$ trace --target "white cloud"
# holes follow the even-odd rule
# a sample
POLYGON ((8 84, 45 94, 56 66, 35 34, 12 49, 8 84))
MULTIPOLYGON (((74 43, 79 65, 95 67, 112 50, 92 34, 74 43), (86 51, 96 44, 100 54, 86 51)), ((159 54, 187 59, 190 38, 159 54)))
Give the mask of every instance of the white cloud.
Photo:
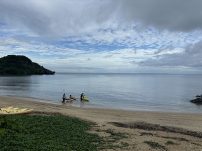
POLYGON ((164 54, 166 53, 161 54, 156 58, 147 60, 141 63, 141 65, 148 66, 163 66, 178 67, 176 66, 183 67, 194 67, 192 68, 202 67, 202 42, 199 42, 199 43, 189 46, 186 47, 184 51, 178 51, 175 53, 170 53, 164 54))
POLYGON ((191 68, 199 68, 202 66, 201 57, 202 26, 202 10, 201 12, 202 2, 199 0, 186 1, 182 0, 122 0, 76 0, 72 1, 60 0, 0 0, 0 56, 8 54, 23 54, 42 64, 58 68, 57 70, 86 70, 91 71, 98 70, 102 71, 106 70, 129 71, 139 71, 143 68, 146 70, 168 70, 170 66, 187 70, 191 68))
POLYGON ((62 0, 0 0, 0 20, 3 20, 13 26, 21 28, 22 27, 26 28, 40 35, 53 36, 64 36, 72 34, 79 34, 82 32, 91 32, 105 26, 112 26, 115 24, 126 26, 130 24, 139 23, 149 26, 153 26, 157 28, 179 31, 186 31, 202 29, 202 9, 201 11, 202 4, 201 0, 184 1, 184 0, 136 0, 78 0, 70 1, 62 0))

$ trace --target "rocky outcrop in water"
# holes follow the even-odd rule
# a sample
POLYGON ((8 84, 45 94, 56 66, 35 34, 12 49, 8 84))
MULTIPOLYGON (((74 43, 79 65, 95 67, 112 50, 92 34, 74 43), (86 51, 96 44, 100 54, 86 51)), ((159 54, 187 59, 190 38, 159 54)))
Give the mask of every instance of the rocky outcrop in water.
POLYGON ((190 102, 194 103, 198 105, 202 105, 202 95, 197 95, 195 99, 191 100, 190 102))

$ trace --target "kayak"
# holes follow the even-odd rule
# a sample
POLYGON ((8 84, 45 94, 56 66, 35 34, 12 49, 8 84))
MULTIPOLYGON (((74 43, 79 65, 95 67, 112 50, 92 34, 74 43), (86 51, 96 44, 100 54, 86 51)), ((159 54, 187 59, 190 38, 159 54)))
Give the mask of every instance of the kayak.
POLYGON ((89 100, 87 96, 84 96, 83 100, 81 101, 88 102, 89 102, 89 100))
POLYGON ((22 108, 18 108, 10 106, 11 107, 6 107, 0 108, 0 114, 20 114, 27 113, 32 111, 32 109, 22 108))

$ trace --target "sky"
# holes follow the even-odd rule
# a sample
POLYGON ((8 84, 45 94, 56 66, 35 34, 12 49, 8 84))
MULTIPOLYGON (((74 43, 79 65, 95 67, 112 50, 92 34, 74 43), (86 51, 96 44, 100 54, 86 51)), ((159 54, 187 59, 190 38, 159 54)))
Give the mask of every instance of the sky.
POLYGON ((14 0, 0 0, 0 57, 13 54, 26 56, 46 67, 57 72, 88 72, 133 73, 202 73, 202 0, 14 0))

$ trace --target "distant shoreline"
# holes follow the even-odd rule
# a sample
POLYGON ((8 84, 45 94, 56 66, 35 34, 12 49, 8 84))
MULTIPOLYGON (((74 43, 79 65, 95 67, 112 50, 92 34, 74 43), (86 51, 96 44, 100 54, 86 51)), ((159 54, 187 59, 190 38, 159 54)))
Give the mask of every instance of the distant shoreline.
POLYGON ((113 74, 128 75, 126 74, 133 75, 148 75, 146 74, 150 75, 148 74, 153 75, 202 75, 202 73, 113 73, 107 72, 109 73, 106 72, 102 72, 104 73, 100 72, 96 73, 97 72, 57 72, 54 74, 113 74))

